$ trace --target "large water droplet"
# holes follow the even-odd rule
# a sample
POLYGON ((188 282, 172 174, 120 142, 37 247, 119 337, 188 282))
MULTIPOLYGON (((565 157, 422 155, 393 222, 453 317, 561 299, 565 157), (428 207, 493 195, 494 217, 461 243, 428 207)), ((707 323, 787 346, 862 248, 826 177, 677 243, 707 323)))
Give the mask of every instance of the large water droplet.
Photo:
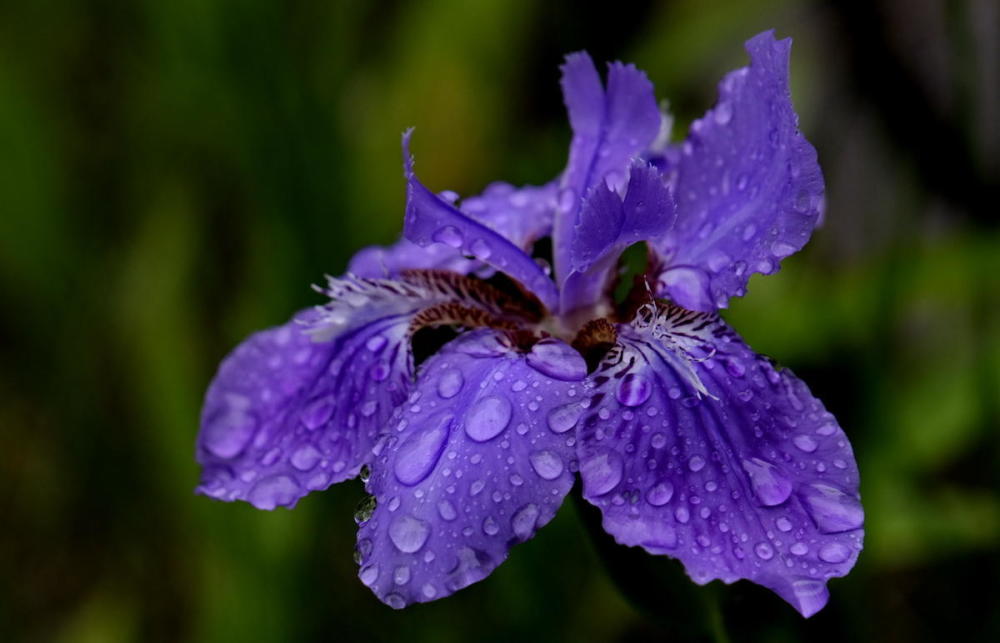
POLYGON ((470 251, 474 257, 483 261, 487 260, 492 253, 491 249, 485 240, 481 239, 477 239, 470 245, 470 251))
POLYGON ((844 544, 837 542, 830 542, 823 545, 820 549, 818 555, 822 561, 832 564, 836 564, 844 562, 850 557, 850 549, 844 544))
POLYGON ((299 471, 306 472, 314 468, 322 456, 319 450, 311 444, 305 444, 297 449, 292 455, 290 459, 291 464, 299 471))
POLYGON ((561 434, 567 432, 575 426, 582 413, 582 409, 578 403, 570 403, 551 409, 547 416, 547 423, 549 428, 555 433, 561 434))
POLYGON ((622 457, 615 451, 608 449, 603 449, 585 459, 580 466, 580 473, 584 483, 585 493, 590 496, 598 496, 607 493, 616 487, 622 479, 624 465, 622 457))
POLYGON ((448 499, 443 499, 438 504, 438 511, 441 518, 447 521, 453 521, 457 516, 457 512, 453 504, 448 499))
POLYGON ((255 417, 249 410, 250 400, 242 395, 231 394, 226 396, 228 405, 225 409, 214 416, 207 422, 201 435, 202 444, 212 453, 218 457, 227 459, 232 458, 240 454, 254 435, 257 425, 255 417))
POLYGON ((696 455, 689 458, 688 465, 689 469, 693 472, 697 472, 704 468, 706 461, 700 456, 696 455))
POLYGON ((533 346, 527 357, 527 363, 536 370, 554 379, 565 381, 578 381, 584 379, 587 374, 587 366, 585 361, 579 353, 565 342, 552 338, 546 338, 533 346))
POLYGON ((437 242, 443 243, 453 248, 460 248, 463 242, 463 237, 460 231, 453 226, 448 225, 441 228, 434 232, 432 236, 432 239, 437 242))
POLYGON ((535 528, 539 514, 539 510, 536 504, 527 504, 516 512, 511 519, 512 528, 516 536, 523 541, 530 537, 535 528))
POLYGON ((551 451, 545 450, 533 452, 529 457, 530 464, 536 473, 542 478, 546 480, 553 480, 557 478, 562 474, 564 467, 562 459, 556 454, 551 451))
POLYGON ((662 506, 669 502, 673 496, 674 492, 674 487, 672 483, 668 481, 661 481, 648 490, 645 497, 648 503, 653 506, 662 506))
POLYGON ((407 437, 397 450, 394 472, 398 481, 405 485, 413 486, 425 479, 435 467, 442 453, 451 428, 453 416, 447 415, 440 419, 434 427, 428 430, 418 431, 407 437))
POLYGON ((706 272, 698 268, 679 266, 664 271, 659 277, 659 281, 669 292, 670 297, 680 306, 693 310, 707 310, 712 308, 713 304, 709 290, 709 277, 706 272))
POLYGON ((713 110, 715 122, 721 125, 726 125, 732 119, 733 112, 731 104, 727 101, 720 101, 713 110))
POLYGON ((393 520, 388 529, 390 540, 401 553, 414 553, 420 550, 428 539, 430 529, 426 522, 408 515, 400 515, 393 520))
POLYGON ((830 485, 821 483, 812 483, 801 493, 810 514, 822 533, 838 533, 860 528, 864 521, 864 512, 859 500, 830 485))
POLYGON ((504 398, 493 396, 488 396, 478 400, 469 412, 465 422, 465 432, 472 439, 478 442, 485 442, 494 438, 502 432, 510 422, 512 414, 512 407, 509 401, 504 398))
POLYGON ((440 397, 444 399, 450 399, 459 393, 464 384, 464 378, 461 372, 457 369, 449 369, 440 376, 437 386, 437 391, 440 397))
POLYGON ((355 522, 359 525, 366 523, 371 517, 377 507, 377 499, 373 494, 362 499, 356 508, 354 515, 355 522))
POLYGON ((482 529, 485 534, 490 536, 494 536, 498 533, 500 529, 499 525, 496 521, 492 516, 487 516, 484 520, 482 524, 482 529))
POLYGON ((359 578, 364 585, 370 587, 377 579, 379 575, 379 567, 376 563, 362 568, 359 573, 359 578))
POLYGON ((290 476, 278 475, 262 479, 252 488, 248 496, 249 502, 258 509, 271 510, 278 506, 291 505, 299 496, 301 491, 298 485, 290 476))
POLYGON ((312 430, 318 429, 328 421, 332 415, 334 410, 334 405, 330 396, 324 396, 315 399, 308 403, 300 413, 300 421, 307 429, 312 430))
POLYGON ((771 559, 774 555, 774 551, 772 547, 766 543, 762 542, 755 545, 754 550, 755 554, 761 559, 766 561, 771 559))
POLYGON ((810 453, 814 452, 819 447, 815 439, 808 435, 802 434, 794 437, 793 440, 794 445, 803 452, 810 453))
POLYGON ((652 393, 653 386, 649 378, 644 375, 635 373, 629 373, 620 382, 616 392, 616 397, 621 404, 632 407, 639 406, 649 399, 652 393))
POLYGON ((777 258, 783 258, 795 253, 797 249, 792 245, 781 241, 777 241, 772 244, 771 249, 772 254, 777 258))
POLYGON ((749 476, 752 488, 759 501, 766 506, 776 506, 786 501, 791 493, 792 487, 790 480, 773 464, 758 458, 752 458, 742 462, 742 466, 749 476))

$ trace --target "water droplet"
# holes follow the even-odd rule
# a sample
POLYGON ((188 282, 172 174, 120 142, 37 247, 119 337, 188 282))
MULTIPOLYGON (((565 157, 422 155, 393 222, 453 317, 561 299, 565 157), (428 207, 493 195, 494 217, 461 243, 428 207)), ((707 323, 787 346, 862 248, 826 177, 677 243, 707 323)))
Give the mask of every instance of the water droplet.
POLYGON ((414 553, 420 550, 428 539, 430 529, 427 523, 409 515, 401 515, 396 517, 390 525, 388 530, 390 539, 399 551, 403 553, 414 553))
POLYGON ((354 519, 357 524, 361 525, 369 521, 374 512, 377 507, 377 500, 374 495, 370 495, 363 498, 359 503, 354 514, 354 519))
POLYGON ((783 258, 795 253, 797 249, 792 245, 781 241, 777 241, 772 244, 771 249, 772 254, 777 258, 783 258))
POLYGON ((410 579, 410 568, 407 566, 400 566, 395 569, 393 577, 395 584, 401 586, 407 584, 410 579))
POLYGON ((432 429, 414 432, 398 447, 394 468, 395 476, 400 483, 410 486, 415 485, 425 479, 435 467, 442 453, 451 428, 453 416, 445 415, 432 429))
POLYGON ((748 184, 749 180, 749 174, 743 173, 737 178, 737 182, 736 186, 739 191, 745 190, 748 184))
POLYGON ((733 112, 731 104, 727 101, 720 101, 713 110, 715 122, 721 125, 726 125, 732 119, 733 112))
POLYGON ((754 237, 757 231, 754 224, 748 224, 744 229, 742 236, 744 241, 748 241, 754 237))
POLYGON ((575 207, 577 203, 577 198, 575 190, 571 188, 565 188, 560 193, 558 197, 558 208, 563 212, 571 212, 575 207))
POLYGON ((437 389, 438 395, 444 399, 449 399, 458 394, 464 384, 464 378, 461 372, 456 369, 449 369, 442 374, 438 380, 437 389))
POLYGON ((377 353, 383 349, 387 342, 386 336, 378 335, 374 335, 367 340, 365 344, 368 350, 373 353, 377 353))
POLYGON ((616 396, 619 402, 625 406, 636 407, 648 400, 652 393, 653 386, 649 379, 644 375, 633 373, 629 373, 621 380, 617 389, 616 396))
POLYGON ((297 449, 292 455, 290 459, 291 464, 298 470, 304 472, 310 471, 316 465, 323 455, 312 444, 305 444, 297 449))
POLYGON ((654 434, 651 438, 650 443, 653 448, 659 449, 663 448, 666 444, 666 436, 662 433, 659 432, 654 434))
POLYGON ((391 369, 389 365, 383 362, 378 362, 371 367, 370 374, 371 379, 378 382, 386 380, 391 372, 391 369))
POLYGON ((561 381, 578 381, 584 379, 587 374, 587 366, 585 361, 579 353, 565 342, 552 338, 547 338, 535 344, 527 356, 528 365, 545 375, 561 381))
POLYGON ((512 528, 516 536, 523 541, 530 537, 534 530, 539 514, 539 510, 536 504, 527 504, 516 512, 511 519, 512 528))
POLYGON ((837 542, 830 542, 823 545, 820 549, 818 555, 822 561, 832 564, 837 564, 846 561, 850 556, 850 549, 844 544, 837 542))
POLYGON ((689 459, 688 464, 689 469, 693 472, 697 472, 704 468, 706 462, 701 456, 695 455, 689 459))
POLYGON ((485 534, 490 536, 494 536, 499 532, 500 528, 498 524, 492 516, 487 516, 484 520, 482 524, 482 529, 485 534))
POLYGON ((622 457, 616 452, 608 449, 604 449, 590 456, 580 464, 580 473, 583 480, 586 496, 599 496, 607 493, 616 487, 621 480, 623 473, 624 463, 622 457))
POLYGON ((376 581, 379 575, 379 568, 377 564, 373 564, 360 569, 359 578, 363 584, 369 587, 376 581))
POLYGON ((802 434, 794 436, 793 441, 794 445, 803 452, 811 453, 817 450, 818 445, 815 439, 808 435, 802 434))
POLYGON ((768 543, 761 542, 754 546, 754 551, 757 556, 761 559, 766 561, 771 559, 774 555, 774 550, 768 543))
POLYGON ((792 529, 793 525, 787 518, 783 517, 779 517, 775 522, 778 529, 783 532, 788 532, 792 529))
POLYGON ((212 453, 218 457, 227 459, 232 458, 240 454, 249 442, 255 432, 257 425, 254 415, 248 411, 250 400, 243 395, 229 394, 226 398, 228 405, 225 409, 210 419, 201 435, 202 444, 212 453))
POLYGON ((257 482, 248 494, 248 501, 258 509, 271 510, 278 506, 289 506, 300 496, 301 490, 297 483, 290 476, 278 475, 265 478, 257 482))
POLYGON ((406 602, 401 595, 395 593, 392 593, 385 596, 384 600, 387 605, 394 609, 402 609, 406 606, 406 602))
POLYGON ((469 412, 465 424, 465 432, 473 440, 479 442, 485 442, 494 438, 502 432, 510 422, 512 414, 512 407, 509 401, 504 398, 493 396, 488 396, 478 400, 469 412))
POLYGON ((453 504, 448 499, 443 499, 438 504, 438 511, 441 518, 447 521, 452 521, 457 517, 457 513, 453 504))
POLYGON ((552 409, 547 416, 547 424, 551 431, 558 434, 565 433, 574 427, 582 414, 582 409, 578 403, 569 403, 552 409))
POLYGON ((786 501, 791 493, 792 486, 788 478, 774 465, 757 457, 742 461, 742 466, 749 476, 752 488, 759 501, 766 506, 776 506, 786 501))
POLYGON ((807 486, 802 495, 807 509, 821 532, 827 534, 844 532, 859 528, 864 524, 864 512, 859 500, 830 485, 819 483, 814 483, 807 486))
POLYGON ((562 459, 556 454, 551 451, 545 450, 533 452, 529 457, 530 464, 536 473, 542 478, 546 480, 553 480, 557 478, 562 474, 564 467, 562 459))
POLYGON ((334 406, 330 396, 323 396, 312 401, 304 408, 300 414, 300 421, 307 429, 312 430, 318 429, 328 421, 332 415, 334 410, 334 406))
POLYGON ((371 476, 371 467, 367 464, 363 464, 359 471, 359 477, 362 483, 367 483, 371 476))
POLYGON ((441 228, 433 233, 432 240, 438 242, 443 243, 453 248, 460 248, 463 243, 463 237, 460 231, 453 226, 448 225, 441 228))
POLYGON ((660 275, 659 281, 662 286, 669 290, 670 297, 680 306, 693 310, 711 309, 712 301, 709 291, 709 277, 705 271, 697 268, 681 266, 668 269, 660 275))
POLYGON ((491 256, 492 250, 484 239, 478 239, 473 241, 470 247, 470 251, 473 256, 480 260, 485 261, 491 256))
POLYGON ((690 518, 690 513, 686 506, 681 506, 676 508, 674 512, 674 516, 677 521, 682 524, 686 524, 690 518))
POLYGON ((668 481, 661 481, 649 489, 646 494, 646 500, 650 505, 659 507, 664 505, 670 501, 674 493, 674 487, 672 483, 668 481))
POLYGON ((430 583, 423 584, 422 591, 423 595, 428 599, 432 599, 436 596, 437 592, 436 588, 430 583))
POLYGON ((731 264, 732 260, 726 253, 717 250, 712 252, 707 261, 708 266, 710 271, 717 273, 728 267, 731 264))

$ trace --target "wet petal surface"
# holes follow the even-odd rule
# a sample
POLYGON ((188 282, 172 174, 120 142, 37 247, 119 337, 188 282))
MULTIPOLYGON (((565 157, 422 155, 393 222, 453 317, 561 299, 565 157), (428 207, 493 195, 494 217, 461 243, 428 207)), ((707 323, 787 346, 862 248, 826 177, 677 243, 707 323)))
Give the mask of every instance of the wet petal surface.
POLYGON ((362 523, 358 535, 359 577, 383 601, 394 608, 441 598, 482 579, 506 558, 510 546, 528 539, 553 516, 572 485, 575 463, 574 436, 563 419, 551 426, 551 415, 581 399, 585 369, 572 382, 565 379, 571 369, 563 369, 564 380, 551 379, 492 331, 474 331, 455 340, 421 366, 417 387, 392 420, 390 432, 379 444, 368 488, 377 502, 373 513, 362 523))
MULTIPOLYGON (((315 341, 305 326, 293 319, 285 325, 255 333, 236 348, 222 363, 206 395, 196 457, 204 469, 198 492, 222 500, 245 500, 261 510, 294 505, 302 496, 356 475, 359 468, 368 460, 376 432, 406 396, 410 381, 409 348, 405 337, 409 316, 395 314, 368 320, 323 341, 315 341)), ((318 316, 313 310, 299 315, 299 319, 314 321, 318 316)))
POLYGON ((680 559, 695 582, 749 580, 772 589, 808 617, 827 602, 826 580, 847 574, 862 548, 864 514, 858 496, 858 474, 850 445, 835 419, 789 370, 779 370, 753 352, 720 321, 705 324, 712 317, 687 313, 691 321, 673 325, 674 336, 620 326, 620 342, 594 374, 592 402, 579 422, 579 458, 585 498, 602 509, 605 529, 619 542, 680 559), (700 396, 691 372, 706 392, 700 396))

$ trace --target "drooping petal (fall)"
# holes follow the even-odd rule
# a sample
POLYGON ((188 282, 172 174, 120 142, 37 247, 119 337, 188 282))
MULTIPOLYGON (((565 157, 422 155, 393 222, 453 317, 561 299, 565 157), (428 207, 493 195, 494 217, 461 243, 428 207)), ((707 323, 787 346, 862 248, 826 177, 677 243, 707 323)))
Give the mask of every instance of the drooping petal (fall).
POLYGON ((459 337, 422 365, 414 392, 393 418, 391 432, 380 440, 368 488, 376 501, 371 515, 361 515, 358 545, 361 579, 382 600, 394 608, 441 598, 482 579, 506 558, 511 545, 527 540, 554 515, 572 484, 575 459, 573 424, 587 366, 577 352, 556 339, 539 342, 527 355, 517 352, 502 334, 482 329, 459 337))
POLYGON ((789 370, 780 370, 753 352, 715 316, 666 307, 641 328, 619 326, 619 342, 595 372, 589 408, 580 422, 578 450, 585 498, 602 509, 605 529, 621 543, 680 559, 695 582, 749 580, 772 589, 807 617, 823 607, 828 597, 826 580, 847 574, 862 548, 864 514, 858 496, 858 472, 848 440, 832 415, 789 370))

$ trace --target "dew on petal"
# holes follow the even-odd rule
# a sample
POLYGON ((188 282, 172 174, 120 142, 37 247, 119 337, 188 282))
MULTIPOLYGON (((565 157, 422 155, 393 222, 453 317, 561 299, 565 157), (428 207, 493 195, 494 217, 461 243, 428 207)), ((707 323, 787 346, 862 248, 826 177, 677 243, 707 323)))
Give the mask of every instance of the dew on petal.
POLYGON ((440 458, 450 431, 452 421, 452 417, 448 415, 443 417, 433 428, 417 432, 411 435, 398 447, 394 467, 395 478, 404 485, 413 486, 425 479, 435 467, 440 458))
POLYGON ((619 383, 616 393, 616 397, 620 403, 626 406, 633 407, 639 406, 648 400, 652 393, 653 386, 648 377, 644 375, 635 373, 629 373, 619 383))
POLYGON ((790 480, 774 465, 757 457, 742 461, 743 468, 748 475, 755 495, 763 506, 776 506, 786 501, 791 494, 792 486, 790 480))
POLYGON ((510 402, 505 398, 494 396, 488 396, 478 400, 470 410, 465 423, 465 432, 473 440, 479 442, 486 442, 498 436, 509 424, 512 414, 512 407, 510 402))
POLYGON ((546 450, 533 452, 529 457, 530 464, 535 472, 544 480, 553 480, 559 477, 562 473, 564 469, 564 464, 562 460, 556 453, 546 450))
POLYGON ((859 500, 830 485, 821 483, 812 483, 801 494, 809 513, 822 533, 839 533, 859 528, 864 524, 864 512, 859 500))
POLYGON ((607 493, 617 486, 621 480, 623 473, 624 463, 621 455, 612 450, 604 449, 589 457, 580 463, 580 472, 584 483, 585 491, 588 495, 597 496, 607 493))
POLYGON ((547 418, 547 425, 553 432, 559 434, 564 433, 572 429, 578 421, 582 413, 582 407, 577 403, 571 403, 556 407, 549 411, 547 418))
POLYGON ((440 377, 437 384, 437 391, 439 396, 443 399, 448 399, 452 398, 460 392, 464 384, 464 378, 461 372, 456 369, 451 369, 444 372, 440 377))
POLYGON ((393 520, 388 529, 390 540, 401 553, 414 553, 420 550, 427 540, 430 532, 428 523, 409 515, 400 515, 393 520))

